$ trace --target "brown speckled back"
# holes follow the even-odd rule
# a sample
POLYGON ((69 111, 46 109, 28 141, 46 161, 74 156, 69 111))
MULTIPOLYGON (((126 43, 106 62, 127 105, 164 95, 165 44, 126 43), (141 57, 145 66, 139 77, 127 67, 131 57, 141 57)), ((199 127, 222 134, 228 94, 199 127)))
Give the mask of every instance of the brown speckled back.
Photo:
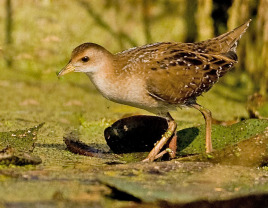
POLYGON ((146 88, 149 96, 153 97, 158 101, 174 105, 189 105, 195 103, 196 97, 207 91, 228 71, 237 63, 237 56, 235 52, 236 50, 237 42, 248 27, 249 21, 248 22, 229 32, 212 39, 196 43, 179 43, 165 42, 152 44, 130 49, 117 54, 115 54, 121 65, 120 69, 118 73, 134 74, 138 76, 146 78, 146 88))

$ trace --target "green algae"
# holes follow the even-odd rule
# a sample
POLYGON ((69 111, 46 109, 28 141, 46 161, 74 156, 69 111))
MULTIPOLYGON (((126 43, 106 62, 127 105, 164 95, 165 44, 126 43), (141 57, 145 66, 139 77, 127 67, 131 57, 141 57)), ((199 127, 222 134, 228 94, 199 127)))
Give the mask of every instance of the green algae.
MULTIPOLYGON (((252 119, 248 119, 241 122, 228 126, 212 125, 212 141, 214 149, 222 149, 228 145, 232 145, 254 136, 263 132, 267 130, 268 124, 268 120, 252 119)), ((198 127, 194 127, 182 130, 177 132, 178 140, 178 150, 181 155, 192 154, 200 153, 205 152, 205 125, 198 127)))
POLYGON ((122 171, 122 165, 118 169, 99 177, 99 180, 110 187, 129 194, 145 202, 154 202, 165 201, 178 204, 186 204, 188 203, 202 200, 212 202, 220 199, 223 200, 239 197, 248 196, 248 194, 257 194, 261 192, 267 194, 268 194, 268 187, 263 176, 265 177, 265 173, 257 170, 258 169, 243 168, 236 166, 212 165, 208 163, 195 163, 191 162, 185 163, 180 163, 165 162, 139 167, 140 164, 133 165, 133 169, 141 169, 141 171, 131 171, 130 169, 128 174, 122 171))
POLYGON ((20 130, 5 132, 0 132, 0 139, 1 137, 0 144, 0 165, 27 165, 31 164, 36 165, 41 163, 42 161, 40 157, 32 155, 31 153, 32 153, 34 149, 34 145, 37 139, 37 133, 39 129, 43 126, 43 123, 34 127, 24 130, 20 130))
POLYGON ((230 165, 251 166, 263 166, 267 165, 268 161, 268 137, 267 131, 246 139, 233 145, 229 145, 223 149, 215 150, 209 154, 200 154, 182 158, 177 159, 183 161, 208 161, 214 163, 226 164, 230 165))
MULTIPOLYGON (((177 133, 178 137, 178 156, 202 154, 196 157, 192 157, 203 161, 222 162, 229 163, 231 159, 234 164, 245 164, 258 166, 266 163, 268 153, 267 144, 268 144, 267 137, 268 120, 250 119, 228 126, 213 125, 213 145, 214 151, 210 154, 205 154, 205 145, 204 141, 205 135, 205 130, 203 125, 182 130, 177 133), (234 160, 236 158, 236 163, 234 160)), ((156 138, 160 138, 163 131, 161 131, 157 134, 153 134, 152 131, 154 125, 159 125, 163 128, 166 128, 164 119, 159 119, 158 117, 138 116, 123 119, 118 122, 105 130, 106 134, 106 139, 109 139, 108 144, 112 150, 116 147, 116 153, 129 152, 129 154, 120 154, 120 158, 126 162, 131 162, 140 161, 145 158, 147 153, 138 153, 140 150, 139 145, 144 145, 147 151, 150 151, 157 140, 156 138), (117 134, 113 134, 115 129, 117 134), (146 121, 150 118, 150 122, 146 121), (150 126, 146 126, 150 123, 150 126)), ((78 138, 73 138, 71 134, 65 142, 70 151, 77 154, 87 155, 93 157, 108 157, 113 158, 114 154, 106 150, 101 146, 97 149, 93 147, 97 145, 94 141, 88 145, 81 143, 78 138), (69 145, 72 141, 73 145, 69 145)), ((88 130, 92 131, 92 124, 88 127, 88 130)), ((155 132, 159 130, 155 128, 155 132)), ((183 160, 187 160, 187 158, 183 158, 183 160)))
POLYGON ((7 147, 10 147, 16 150, 16 151, 27 152, 32 152, 34 148, 34 143, 36 142, 37 138, 37 133, 39 130, 44 124, 45 123, 43 123, 28 129, 23 130, 19 130, 6 132, 0 132, 0 139, 1 137, 0 144, 0 149, 3 149, 7 147))
POLYGON ((0 152, 0 165, 17 165, 19 166, 32 164, 30 165, 37 165, 41 163, 42 161, 40 158, 40 157, 24 152, 15 152, 17 151, 11 148, 6 148, 0 152))

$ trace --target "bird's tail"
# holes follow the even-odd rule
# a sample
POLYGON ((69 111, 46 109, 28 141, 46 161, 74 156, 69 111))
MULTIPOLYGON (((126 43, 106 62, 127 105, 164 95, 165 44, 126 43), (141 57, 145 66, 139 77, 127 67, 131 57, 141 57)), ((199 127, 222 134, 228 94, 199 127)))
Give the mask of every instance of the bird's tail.
POLYGON ((225 54, 231 51, 232 52, 236 52, 237 44, 238 41, 246 31, 249 26, 249 24, 251 21, 251 19, 245 23, 229 32, 223 34, 219 36, 209 40, 202 42, 204 43, 209 47, 209 51, 212 52, 216 52, 218 53, 225 54))

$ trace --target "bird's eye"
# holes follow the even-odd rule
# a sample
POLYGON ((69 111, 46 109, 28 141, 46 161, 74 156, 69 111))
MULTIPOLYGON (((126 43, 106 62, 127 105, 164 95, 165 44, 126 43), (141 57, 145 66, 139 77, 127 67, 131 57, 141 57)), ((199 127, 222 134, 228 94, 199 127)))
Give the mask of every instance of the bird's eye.
POLYGON ((84 62, 88 62, 89 61, 89 57, 87 56, 83 57, 81 60, 84 62))

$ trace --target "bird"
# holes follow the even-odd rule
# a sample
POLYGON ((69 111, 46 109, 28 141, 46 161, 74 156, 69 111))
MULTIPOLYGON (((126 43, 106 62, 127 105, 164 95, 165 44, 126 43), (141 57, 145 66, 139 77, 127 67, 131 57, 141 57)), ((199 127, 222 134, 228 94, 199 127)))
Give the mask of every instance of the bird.
POLYGON ((211 138, 212 116, 210 111, 196 102, 197 97, 211 89, 212 86, 238 62, 238 58, 236 53, 237 43, 249 26, 251 19, 236 28, 219 36, 204 41, 192 43, 170 42, 158 42, 128 49, 114 54, 103 47, 95 43, 87 42, 78 46, 72 51, 70 60, 66 66, 58 73, 58 78, 70 72, 82 72, 87 75, 100 93, 106 98, 114 102, 140 108, 164 118, 167 120, 167 129, 160 140, 156 142, 154 147, 143 161, 146 162, 152 162, 161 157, 167 154, 170 159, 176 158, 177 140, 176 132, 177 126, 176 122, 169 113, 183 107, 191 107, 200 111, 204 118, 206 131, 206 153, 210 154, 213 150, 211 138))

